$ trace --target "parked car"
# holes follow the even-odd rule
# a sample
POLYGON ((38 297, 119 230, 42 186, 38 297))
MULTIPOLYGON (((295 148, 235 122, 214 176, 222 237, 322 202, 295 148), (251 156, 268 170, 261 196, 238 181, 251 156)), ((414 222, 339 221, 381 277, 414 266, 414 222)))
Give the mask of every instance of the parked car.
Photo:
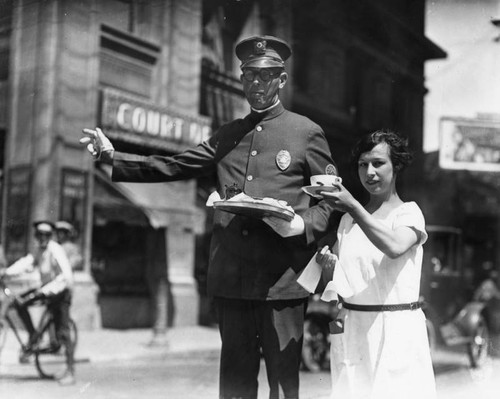
MULTIPOLYGON (((424 245, 424 257, 422 269, 421 292, 421 299, 427 320, 427 327, 431 351, 441 346, 462 346, 468 355, 471 367, 480 367, 487 358, 491 340, 490 333, 491 327, 497 325, 494 333, 500 333, 500 320, 495 320, 491 315, 500 316, 500 310, 492 308, 492 304, 500 302, 487 302, 474 299, 474 288, 468 276, 463 262, 464 256, 461 230, 453 227, 429 225, 426 229, 430 237, 424 245)), ((329 369, 330 344, 329 324, 335 317, 339 310, 337 302, 322 302, 318 293, 310 297, 305 323, 302 361, 303 369, 313 372, 329 369)))
POLYGON ((480 367, 487 358, 490 339, 490 323, 487 302, 474 299, 474 286, 464 264, 464 251, 462 231, 454 227, 430 225, 426 227, 429 237, 424 247, 424 256, 421 285, 421 299, 424 303, 424 312, 426 316, 431 349, 437 348, 439 345, 464 347, 468 355, 471 367, 480 367))

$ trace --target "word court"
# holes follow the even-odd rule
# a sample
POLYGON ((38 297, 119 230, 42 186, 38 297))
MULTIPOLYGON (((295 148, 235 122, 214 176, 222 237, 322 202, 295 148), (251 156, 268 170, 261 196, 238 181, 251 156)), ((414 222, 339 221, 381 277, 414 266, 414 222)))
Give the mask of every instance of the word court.
MULTIPOLYGON (((102 126, 119 134, 124 139, 124 134, 142 136, 146 139, 159 139, 166 142, 190 145, 196 145, 209 138, 211 131, 209 119, 198 116, 183 115, 164 108, 159 108, 138 99, 113 90, 104 90, 102 104, 102 126)), ((137 136, 134 141, 141 140, 137 136)))

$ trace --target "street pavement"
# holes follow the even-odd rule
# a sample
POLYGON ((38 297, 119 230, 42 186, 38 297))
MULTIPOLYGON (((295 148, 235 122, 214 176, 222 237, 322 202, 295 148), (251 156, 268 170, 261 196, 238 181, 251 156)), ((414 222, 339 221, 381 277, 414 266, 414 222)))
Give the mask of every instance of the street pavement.
MULTIPOLYGON (((39 379, 34 364, 19 365, 18 360, 19 347, 12 332, 8 334, 5 347, 0 356, 0 396, 18 399, 72 398, 87 399, 134 399, 140 397, 178 399, 208 399, 218 397, 218 362, 220 350, 220 340, 217 328, 191 326, 171 328, 162 338, 154 337, 152 329, 131 329, 125 330, 103 329, 92 331, 80 331, 76 355, 77 384, 73 387, 58 387, 56 382, 39 379)), ((470 369, 465 350, 437 351, 433 360, 437 379, 438 399, 457 399, 473 397, 477 399, 496 399, 500 390, 500 359, 494 357, 480 370, 470 369)), ((327 399, 329 395, 329 372, 313 373, 301 372, 301 399, 327 399)), ((259 399, 268 396, 264 370, 260 374, 259 399)))
MULTIPOLYGON (((98 329, 91 331, 79 331, 75 357, 77 362, 88 362, 95 363, 107 361, 121 361, 135 359, 159 359, 169 356, 185 356, 198 352, 212 352, 217 353, 220 349, 220 338, 217 328, 197 326, 179 327, 169 329, 165 335, 154 335, 152 329, 128 329, 124 330, 114 329, 98 329)), ((0 355, 0 365, 6 367, 10 364, 18 364, 19 345, 14 335, 10 331, 7 335, 5 347, 0 355)))

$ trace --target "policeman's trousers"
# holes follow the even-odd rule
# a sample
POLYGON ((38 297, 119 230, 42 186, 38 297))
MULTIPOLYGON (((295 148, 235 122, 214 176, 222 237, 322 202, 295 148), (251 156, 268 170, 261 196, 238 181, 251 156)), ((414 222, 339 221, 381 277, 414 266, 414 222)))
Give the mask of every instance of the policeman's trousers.
POLYGON ((303 335, 303 327, 307 298, 292 300, 265 301, 219 298, 214 299, 222 342, 220 372, 220 399, 256 399, 258 390, 258 379, 260 363, 262 357, 265 363, 270 391, 269 399, 297 399, 299 395, 299 373, 303 335))

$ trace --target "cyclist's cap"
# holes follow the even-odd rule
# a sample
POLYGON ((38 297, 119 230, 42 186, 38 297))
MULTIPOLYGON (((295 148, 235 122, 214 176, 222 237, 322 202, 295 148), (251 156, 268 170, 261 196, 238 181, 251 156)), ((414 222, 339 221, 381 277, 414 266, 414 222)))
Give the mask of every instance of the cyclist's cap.
POLYGON ((273 36, 266 36, 254 36, 243 40, 238 43, 235 48, 236 55, 242 62, 240 68, 242 69, 247 67, 262 68, 284 68, 284 63, 291 55, 292 51, 288 43, 283 40, 273 36))
POLYGON ((55 229, 58 230, 66 231, 71 232, 75 229, 74 228, 72 224, 66 221, 57 221, 55 224, 55 229))
POLYGON ((55 226, 52 222, 43 220, 39 221, 33 222, 33 226, 36 232, 51 233, 53 233, 55 226))

